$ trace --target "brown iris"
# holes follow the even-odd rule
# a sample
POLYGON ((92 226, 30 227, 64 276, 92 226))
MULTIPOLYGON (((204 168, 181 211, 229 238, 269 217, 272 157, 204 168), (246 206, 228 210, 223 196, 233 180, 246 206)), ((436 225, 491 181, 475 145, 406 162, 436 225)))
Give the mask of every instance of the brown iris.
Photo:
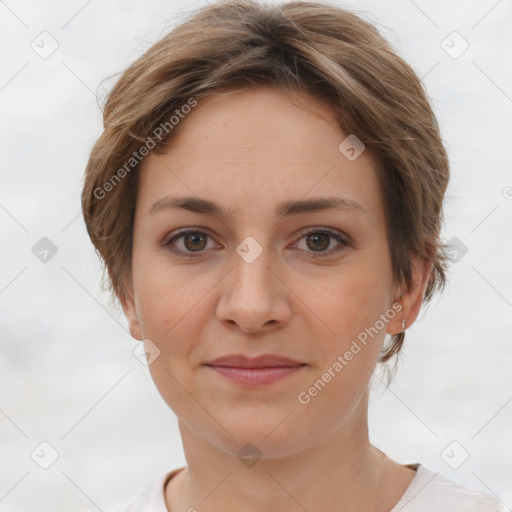
POLYGON ((330 239, 329 241, 330 235, 323 233, 315 233, 307 236, 306 241, 310 249, 315 250, 323 250, 329 247, 330 239), (309 242, 313 242, 314 244, 313 246, 309 246, 309 242))
POLYGON ((206 245, 207 239, 207 235, 199 232, 189 233, 184 236, 184 244, 187 250, 192 251, 190 252, 200 251, 204 249, 206 245))

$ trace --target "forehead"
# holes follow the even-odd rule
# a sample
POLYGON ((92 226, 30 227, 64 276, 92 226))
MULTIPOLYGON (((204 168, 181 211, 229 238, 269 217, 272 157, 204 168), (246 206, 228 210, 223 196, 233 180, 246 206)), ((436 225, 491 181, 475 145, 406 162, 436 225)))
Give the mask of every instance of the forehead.
POLYGON ((273 88, 254 88, 233 92, 223 93, 199 100, 197 107, 180 121, 181 125, 170 143, 170 149, 164 154, 152 153, 143 161, 139 186, 139 200, 145 203, 155 200, 165 192, 208 197, 220 203, 224 197, 228 207, 246 206, 256 203, 262 207, 271 205, 289 197, 300 198, 310 193, 315 196, 330 195, 337 191, 367 204, 378 202, 380 193, 377 183, 374 159, 367 150, 352 162, 338 148, 349 134, 343 132, 328 105, 304 93, 295 93, 273 88))
MULTIPOLYGON (((171 147, 176 148, 184 142, 190 147, 195 146, 215 145, 221 148, 240 153, 241 158, 265 148, 276 151, 269 158, 277 158, 288 149, 305 150, 314 145, 328 146, 337 140, 339 130, 330 107, 316 98, 304 93, 294 92, 274 87, 260 87, 219 92, 199 100, 196 108, 182 120, 182 125, 176 135, 171 141, 171 147), (326 131, 337 132, 333 140, 324 139, 326 131), (322 134, 317 133, 320 128, 322 134)), ((258 158, 265 158, 266 154, 262 152, 258 158)))

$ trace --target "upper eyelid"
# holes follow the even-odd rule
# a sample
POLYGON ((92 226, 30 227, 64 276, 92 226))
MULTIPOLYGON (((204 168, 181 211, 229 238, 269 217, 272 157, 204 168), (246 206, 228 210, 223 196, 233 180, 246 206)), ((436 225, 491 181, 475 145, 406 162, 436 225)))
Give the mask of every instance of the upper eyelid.
MULTIPOLYGON (((295 233, 295 237, 296 236, 300 235, 301 237, 311 233, 322 232, 333 235, 338 235, 342 238, 346 239, 350 238, 343 231, 337 230, 333 228, 312 226, 312 227, 303 228, 299 230, 295 233)), ((171 235, 167 235, 164 239, 164 243, 176 238, 181 235, 198 232, 203 233, 213 239, 215 238, 211 233, 210 235, 209 229, 204 227, 192 227, 190 228, 183 228, 179 230, 171 235)))

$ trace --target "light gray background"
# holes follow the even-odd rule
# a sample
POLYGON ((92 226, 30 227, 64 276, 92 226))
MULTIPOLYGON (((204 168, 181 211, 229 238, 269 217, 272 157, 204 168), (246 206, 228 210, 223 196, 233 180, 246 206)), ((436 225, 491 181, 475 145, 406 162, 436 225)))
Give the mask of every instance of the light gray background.
MULTIPOLYGON (((120 312, 108 306, 108 298, 100 289, 100 268, 80 215, 79 197, 83 172, 91 146, 101 131, 101 115, 94 92, 105 93, 99 82, 128 65, 200 1, 155 0, 65 1, 0 0, 0 105, 1 109, 0 266, 0 511, 77 511, 143 486, 163 472, 185 464, 175 417, 160 398, 145 367, 131 354, 137 344, 130 336, 120 312), (44 264, 31 251, 40 238, 47 237, 59 248, 57 254, 44 264), (44 30, 60 45, 54 54, 43 60, 31 47, 32 40, 49 50, 51 41, 40 42, 44 30), (46 471, 36 463, 50 462, 51 450, 39 444, 47 440, 60 456, 46 471)), ((445 241, 457 236, 469 250, 451 269, 447 291, 425 311, 407 335, 407 345, 399 372, 389 390, 376 386, 370 411, 371 438, 375 444, 402 463, 419 462, 469 486, 495 493, 508 507, 512 507, 512 330, 511 241, 512 202, 511 149, 512 80, 511 49, 512 5, 511 0, 449 1, 371 0, 339 2, 387 28, 382 31, 423 79, 436 110, 452 163, 452 176, 446 203, 445 241), (469 43, 469 48, 455 60, 440 45, 455 30, 469 43), (453 466, 467 450, 469 457, 458 469, 452 469, 440 454, 452 441, 445 457, 453 466)), ((463 42, 452 35, 445 42, 455 53, 463 42)))

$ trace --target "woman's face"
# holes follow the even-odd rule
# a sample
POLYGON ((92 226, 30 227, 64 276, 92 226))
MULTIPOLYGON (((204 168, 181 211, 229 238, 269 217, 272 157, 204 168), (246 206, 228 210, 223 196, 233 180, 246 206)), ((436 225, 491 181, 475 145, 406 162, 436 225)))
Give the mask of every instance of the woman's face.
POLYGON ((349 140, 339 149, 346 136, 331 117, 329 108, 314 98, 299 94, 294 100, 305 100, 302 109, 291 102, 289 93, 277 89, 257 88, 205 99, 181 123, 180 130, 166 155, 150 153, 141 170, 134 227, 132 295, 122 303, 134 337, 145 341, 151 364, 149 369, 160 393, 185 427, 218 448, 236 453, 248 441, 269 457, 294 453, 314 445, 341 428, 360 428, 366 421, 367 387, 386 332, 399 332, 402 315, 397 309, 398 296, 393 281, 382 198, 372 157, 365 150, 356 159, 358 148, 351 152, 349 140), (239 382, 225 374, 243 376, 244 371, 216 369, 208 364, 218 357, 242 353, 250 359, 266 353, 281 356, 302 364, 285 370, 268 370, 271 381, 263 384, 255 375, 262 370, 245 370, 253 381, 239 382), (336 207, 322 207, 321 200, 336 198, 336 207), (175 199, 190 198, 179 207, 175 199), (271 380, 280 371, 281 379, 271 380))

